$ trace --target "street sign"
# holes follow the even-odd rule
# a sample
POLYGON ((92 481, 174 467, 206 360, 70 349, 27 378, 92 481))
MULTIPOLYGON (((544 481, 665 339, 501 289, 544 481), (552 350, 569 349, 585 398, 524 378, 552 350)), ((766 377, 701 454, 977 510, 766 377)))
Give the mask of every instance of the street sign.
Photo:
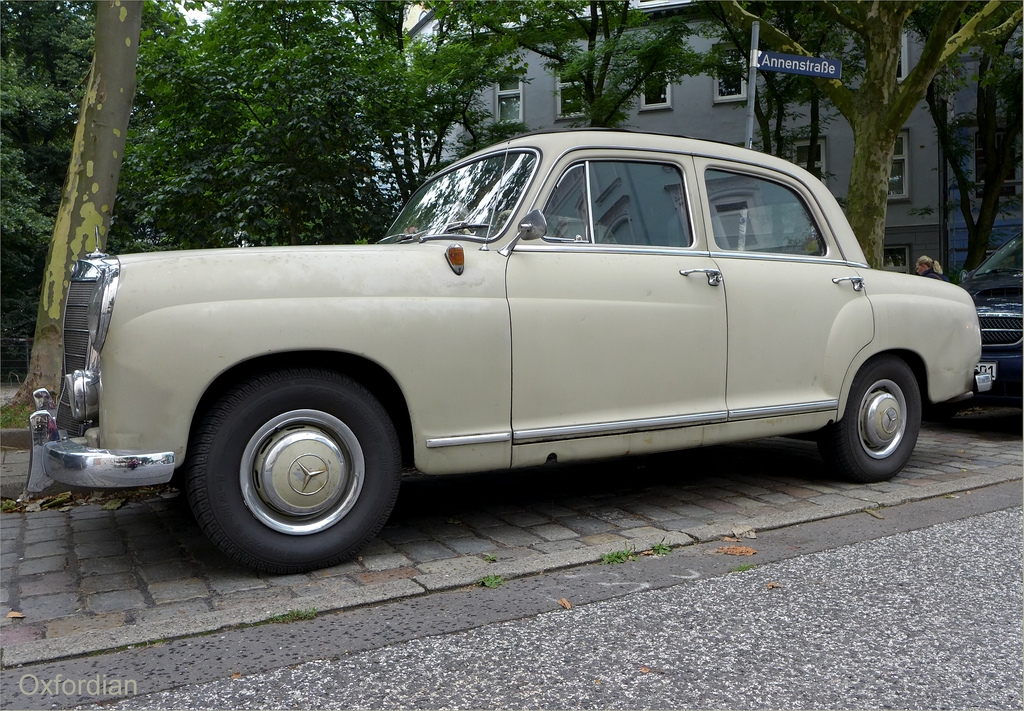
POLYGON ((784 54, 757 50, 756 68, 762 71, 769 71, 837 79, 841 78, 841 62, 833 59, 784 54))

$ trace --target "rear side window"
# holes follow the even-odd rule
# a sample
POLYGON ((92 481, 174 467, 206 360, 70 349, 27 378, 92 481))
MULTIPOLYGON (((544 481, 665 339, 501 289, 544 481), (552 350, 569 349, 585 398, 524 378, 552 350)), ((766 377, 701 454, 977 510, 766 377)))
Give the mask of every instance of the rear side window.
POLYGON ((824 256, 826 247, 820 231, 803 201, 794 190, 778 183, 755 176, 716 170, 706 170, 705 176, 715 243, 721 250, 812 256, 824 256))
POLYGON ((681 172, 674 165, 652 162, 628 161, 587 161, 572 166, 562 175, 545 205, 544 212, 548 222, 548 235, 560 241, 635 246, 688 247, 692 242, 689 216, 681 172))

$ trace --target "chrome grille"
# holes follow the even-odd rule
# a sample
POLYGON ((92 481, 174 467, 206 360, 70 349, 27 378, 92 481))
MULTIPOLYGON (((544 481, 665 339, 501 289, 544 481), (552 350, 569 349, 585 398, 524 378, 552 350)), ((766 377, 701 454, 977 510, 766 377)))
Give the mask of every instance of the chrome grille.
POLYGON ((982 345, 1012 345, 1022 341, 1022 316, 1009 314, 995 314, 993 315, 980 315, 979 320, 981 327, 982 345))
POLYGON ((64 352, 61 394, 58 404, 57 419, 58 428, 66 431, 70 437, 82 436, 87 428, 93 424, 89 421, 75 420, 71 413, 69 395, 64 384, 64 375, 87 367, 89 343, 89 336, 87 326, 87 316, 89 304, 99 283, 96 279, 78 280, 73 278, 70 287, 64 316, 63 337, 64 352))

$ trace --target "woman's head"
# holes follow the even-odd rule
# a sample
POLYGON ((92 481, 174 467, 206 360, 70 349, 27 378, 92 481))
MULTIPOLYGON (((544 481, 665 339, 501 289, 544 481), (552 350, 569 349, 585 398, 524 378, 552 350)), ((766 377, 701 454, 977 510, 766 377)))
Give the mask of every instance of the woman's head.
POLYGON ((934 270, 937 274, 943 274, 940 263, 924 254, 917 259, 916 266, 916 271, 919 275, 929 270, 934 270))

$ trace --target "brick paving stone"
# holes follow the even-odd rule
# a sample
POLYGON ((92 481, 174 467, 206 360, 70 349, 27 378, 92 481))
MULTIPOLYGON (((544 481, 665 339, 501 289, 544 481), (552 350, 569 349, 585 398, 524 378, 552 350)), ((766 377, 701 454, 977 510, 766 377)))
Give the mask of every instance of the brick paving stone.
POLYGON ((52 638, 121 627, 125 624, 127 614, 122 612, 60 618, 46 623, 46 638, 52 638))
POLYGON ((351 560, 337 565, 322 569, 311 571, 310 575, 314 578, 323 578, 347 575, 351 573, 361 571, 362 567, 358 562, 351 560))
POLYGON ((176 579, 191 577, 192 573, 192 566, 184 560, 178 560, 176 561, 168 561, 139 566, 137 570, 147 584, 151 584, 176 579))
POLYGON ((733 483, 729 488, 733 491, 752 497, 758 497, 769 493, 769 490, 759 485, 739 483, 733 483))
POLYGON ((531 527, 529 531, 533 534, 547 541, 558 541, 578 538, 580 535, 573 530, 559 524, 550 523, 531 527))
POLYGON ((404 526, 384 527, 377 536, 393 546, 411 542, 429 540, 429 537, 423 532, 415 528, 404 526))
POLYGON ((398 546, 398 550, 417 563, 456 557, 457 554, 440 543, 432 541, 418 541, 398 546))
POLYGON ((230 572, 212 571, 207 573, 205 577, 210 588, 217 593, 224 595, 246 590, 264 589, 269 585, 254 573, 244 572, 230 572))
POLYGON ((581 535, 593 535, 611 530, 614 528, 611 524, 589 516, 579 515, 575 515, 569 517, 559 518, 558 522, 562 525, 575 531, 581 535))
POLYGON ((25 518, 25 523, 26 529, 42 528, 65 525, 65 513, 55 510, 46 510, 33 513, 25 518))
POLYGON ((387 570, 373 571, 356 574, 353 577, 364 585, 372 585, 414 578, 418 573, 415 567, 408 566, 387 570))
POLYGON ((42 625, 28 624, 23 624, 4 628, 0 636, 0 641, 4 646, 8 646, 38 640, 43 638, 44 632, 42 625))
POLYGON ((80 561, 79 566, 82 576, 94 574, 101 575, 128 571, 132 569, 132 563, 129 557, 125 556, 117 556, 119 557, 97 558, 89 559, 80 561))
POLYGON ((473 537, 467 538, 454 539, 447 542, 447 545, 458 553, 465 555, 480 554, 487 553, 495 550, 500 545, 495 542, 484 538, 473 537))
POLYGON ((115 591, 98 593, 84 596, 86 604, 89 610, 95 613, 115 612, 127 610, 141 609, 146 607, 146 602, 141 592, 137 590, 117 590, 115 591))
POLYGON ((48 542, 58 540, 63 540, 67 535, 66 526, 53 526, 49 527, 36 529, 30 529, 26 531, 23 537, 23 541, 26 545, 43 542, 48 542))
POLYGON ((67 553, 68 546, 67 540, 47 540, 35 543, 25 545, 22 557, 26 559, 40 558, 58 555, 63 555, 67 553))
POLYGON ((487 536, 500 543, 509 547, 524 546, 529 546, 544 540, 528 532, 513 526, 502 526, 493 528, 487 530, 487 536))
POLYGON ((481 512, 461 513, 458 518, 466 525, 478 530, 481 530, 493 527, 505 525, 505 522, 496 516, 488 513, 481 512))
POLYGON ((527 527, 550 522, 550 517, 544 516, 531 511, 518 511, 499 516, 506 522, 512 526, 523 527, 527 527))
POLYGON ((572 539, 570 540, 561 540, 547 541, 535 545, 534 548, 546 554, 556 553, 587 547, 577 539, 572 539))
POLYGON ((57 555, 53 556, 33 559, 24 561, 17 566, 17 574, 21 576, 26 576, 41 573, 61 571, 67 567, 68 563, 68 559, 66 555, 57 555))
POLYGON ((92 505, 87 505, 74 508, 68 514, 73 526, 81 521, 93 519, 106 519, 113 520, 113 513, 102 508, 103 507, 92 505))
POLYGON ((312 580, 308 573, 302 573, 282 575, 267 573, 259 573, 259 579, 271 586, 276 587, 289 587, 307 583, 312 580))
POLYGON ((76 576, 68 571, 59 571, 30 576, 18 581, 19 596, 23 598, 33 596, 67 592, 75 592, 78 588, 78 582, 76 576))
POLYGON ((283 601, 296 600, 290 588, 271 588, 260 590, 241 591, 234 594, 210 598, 211 606, 217 610, 253 609, 258 610, 264 607, 269 610, 274 605, 283 601))
POLYGON ((702 507, 710 510, 716 514, 731 513, 738 513, 741 508, 724 500, 706 498, 695 500, 696 504, 702 507))
POLYGON ((133 589, 137 587, 137 580, 134 575, 126 572, 103 575, 89 575, 82 578, 80 589, 83 593, 94 593, 133 589))
POLYGON ((28 619, 42 621, 73 615, 80 610, 79 596, 75 592, 52 594, 24 598, 20 602, 19 609, 28 619))
POLYGON ((418 570, 425 574, 448 575, 479 572, 484 573, 491 564, 475 556, 463 556, 455 558, 428 562, 417 566, 418 570))
POLYGON ((454 517, 449 518, 451 519, 430 521, 421 519, 414 520, 411 525, 434 539, 444 541, 472 536, 473 534, 469 527, 460 519, 454 517))
POLYGON ((607 533, 602 533, 581 537, 580 542, 587 546, 592 546, 608 544, 618 542, 625 542, 626 539, 618 535, 607 533))
POLYGON ((92 543, 86 543, 75 545, 75 553, 79 559, 106 557, 124 555, 127 551, 124 543, 119 540, 114 539, 92 543))
POLYGON ((6 514, 0 514, 0 540, 15 540, 20 536, 24 528, 24 514, 6 514))
POLYGON ((334 593, 345 590, 355 589, 359 586, 354 582, 346 577, 332 577, 309 582, 292 588, 293 593, 300 598, 299 602, 301 602, 301 598, 334 593))
POLYGON ((562 505, 551 502, 545 502, 547 503, 532 504, 529 509, 540 515, 552 518, 556 518, 573 515, 575 511, 562 505))
POLYGON ((648 526, 637 527, 637 528, 621 530, 617 533, 623 537, 631 539, 640 538, 654 538, 659 536, 663 536, 665 532, 661 529, 648 526))
POLYGON ((412 561, 404 555, 397 553, 378 555, 362 556, 360 561, 367 570, 374 571, 383 571, 393 569, 403 568, 407 566, 411 566, 412 561))
POLYGON ((811 498, 819 495, 821 493, 803 486, 791 485, 782 485, 777 487, 773 487, 776 491, 788 494, 796 498, 811 498))
POLYGON ((661 521, 676 518, 676 514, 668 509, 658 505, 639 503, 627 505, 623 507, 628 511, 636 515, 655 521, 661 521))
POLYGON ((363 556, 369 556, 389 554, 394 553, 394 548, 386 542, 379 538, 375 538, 363 547, 359 553, 363 556))
POLYGON ((75 520, 71 520, 70 527, 75 534, 82 532, 96 530, 107 530, 114 531, 117 529, 111 516, 105 517, 97 517, 75 520))
POLYGON ((763 494, 758 496, 759 499, 766 502, 774 504, 784 504, 793 502, 797 500, 795 496, 782 492, 774 492, 763 494))
POLYGON ((148 584, 148 590, 155 603, 160 604, 205 597, 209 594, 208 588, 202 580, 192 577, 148 584))
POLYGON ((104 527, 95 529, 80 531, 76 531, 71 534, 71 539, 74 544, 82 544, 103 542, 120 539, 120 535, 116 529, 111 527, 104 527))
POLYGON ((690 518, 678 518, 658 522, 666 531, 679 531, 684 532, 706 524, 705 522, 690 518))
POLYGON ((163 545, 159 547, 138 549, 133 549, 133 557, 138 563, 143 565, 150 564, 156 564, 166 562, 173 562, 182 560, 184 556, 183 550, 178 546, 173 546, 167 545, 167 541, 163 541, 163 545))
POLYGON ((716 514, 712 511, 702 506, 691 504, 675 505, 667 508, 679 516, 684 518, 695 519, 705 523, 716 514))

